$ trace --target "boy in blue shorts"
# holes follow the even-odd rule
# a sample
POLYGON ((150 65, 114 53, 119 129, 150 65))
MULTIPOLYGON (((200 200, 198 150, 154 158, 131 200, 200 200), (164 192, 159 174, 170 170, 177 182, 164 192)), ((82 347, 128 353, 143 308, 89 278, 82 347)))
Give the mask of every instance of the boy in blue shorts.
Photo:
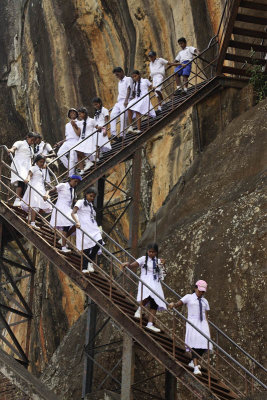
POLYGON ((183 90, 186 94, 187 93, 188 83, 188 78, 191 72, 191 62, 195 56, 199 54, 198 50, 195 48, 191 46, 187 46, 186 38, 182 37, 178 39, 178 43, 180 46, 182 50, 178 53, 175 59, 177 66, 175 69, 176 74, 175 76, 177 88, 177 91, 174 93, 177 94, 182 90, 181 85, 181 76, 182 78, 183 90), (185 64, 186 68, 182 68, 185 64))

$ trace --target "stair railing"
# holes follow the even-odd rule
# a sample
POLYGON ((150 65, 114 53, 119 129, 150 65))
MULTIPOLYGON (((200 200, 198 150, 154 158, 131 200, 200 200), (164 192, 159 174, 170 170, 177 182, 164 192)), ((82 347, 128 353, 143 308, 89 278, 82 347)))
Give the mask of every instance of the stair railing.
MULTIPOLYGON (((214 50, 217 45, 216 39, 214 36, 211 40, 207 48, 202 51, 199 55, 195 56, 191 62, 194 67, 189 81, 189 93, 191 98, 198 89, 196 85, 201 82, 204 82, 208 80, 207 76, 214 76, 214 66, 218 57, 214 55, 214 50), (206 59, 208 56, 209 60, 206 59)), ((171 113, 176 106, 174 95, 176 88, 175 77, 176 73, 173 73, 168 77, 158 86, 163 85, 162 93, 164 94, 163 102, 171 104, 171 113)), ((135 120, 135 124, 139 120, 143 121, 144 128, 145 132, 151 126, 151 112, 155 110, 159 104, 155 92, 155 88, 139 98, 138 98, 135 104, 141 102, 145 97, 149 97, 150 101, 157 103, 153 106, 148 108, 147 112, 139 118, 135 120)), ((107 141, 102 146, 98 146, 98 138, 99 132, 96 130, 90 135, 78 143, 79 144, 91 139, 96 135, 96 149, 89 155, 91 159, 94 159, 94 166, 92 166, 90 171, 94 170, 97 166, 97 162, 98 154, 104 153, 104 148, 112 142, 113 138, 109 138, 107 133, 107 141)), ((115 117, 103 125, 108 134, 110 131, 110 122, 116 120, 117 127, 120 124, 119 119, 122 114, 127 122, 128 107, 115 117)), ((129 127, 126 122, 124 125, 124 133, 117 129, 117 133, 116 137, 119 137, 121 133, 123 133, 121 146, 120 150, 127 145, 126 132, 129 127)), ((76 150, 74 149, 79 145, 77 144, 60 156, 53 159, 48 165, 50 167, 63 156, 68 156, 68 161, 70 158, 70 152, 76 150)), ((65 172, 58 176, 59 181, 65 178, 68 174, 69 168, 65 172)), ((187 100, 189 96, 185 96, 184 100, 181 103, 187 100)), ((188 65, 180 66, 182 70, 188 65)), ((184 89, 184 84, 182 84, 180 88, 184 89)), ((166 114, 162 114, 162 118, 166 117, 166 114)), ((75 168, 80 164, 77 161, 75 168)), ((159 114, 157 120, 161 119, 159 114)), ((136 138, 138 139, 144 132, 136 138)), ((87 159, 87 155, 83 161, 87 159)))
MULTIPOLYGON (((163 299, 156 293, 130 269, 123 270, 123 278, 121 283, 116 279, 121 272, 121 261, 106 248, 99 244, 104 261, 102 266, 94 262, 94 267, 98 274, 109 283, 109 291, 105 294, 116 307, 115 300, 117 295, 116 290, 121 292, 137 307, 139 304, 136 300, 134 293, 139 285, 142 289, 145 287, 157 296, 165 305, 167 309, 164 315, 164 323, 156 316, 157 323, 163 331, 167 332, 172 339, 173 355, 180 366, 204 387, 202 380, 208 379, 207 385, 214 395, 214 388, 216 376, 227 384, 236 395, 244 393, 221 374, 212 364, 210 358, 210 351, 208 351, 208 360, 202 357, 202 362, 206 369, 207 377, 197 378, 190 370, 185 361, 181 363, 176 357, 178 352, 185 348, 185 343, 177 332, 178 328, 185 329, 185 322, 189 324, 201 334, 206 339, 209 344, 209 349, 213 345, 216 350, 216 356, 220 358, 221 368, 231 368, 232 374, 236 373, 242 377, 242 381, 238 385, 245 384, 245 392, 259 390, 259 387, 267 389, 264 383, 254 375, 214 341, 210 339, 177 310, 171 311, 168 310, 169 303, 163 299)), ((42 222, 42 230, 35 230, 35 233, 44 239, 51 245, 58 251, 56 237, 63 237, 62 233, 55 228, 53 229, 45 217, 38 212, 37 214, 39 219, 38 223, 42 222)), ((72 261, 72 267, 76 262, 76 268, 81 270, 84 256, 90 263, 92 260, 79 250, 67 239, 68 245, 74 249, 74 253, 71 257, 72 261)), ((6 168, 10 171, 16 173, 4 160, 3 154, 6 150, 6 146, 2 146, 0 165, 1 169, 6 168)), ((14 192, 3 180, 1 176, 1 186, 7 190, 7 195, 14 192)), ((65 217, 69 219, 72 226, 74 222, 62 212, 52 203, 48 201, 54 209, 65 217)), ((98 242, 86 232, 81 229, 84 238, 87 237, 95 243, 98 242)), ((90 274, 89 279, 93 282, 96 277, 94 274, 90 274)), ((35 188, 29 185, 30 189, 42 196, 35 188)), ((140 327, 143 328, 143 321, 141 316, 140 323, 140 327)), ((29 224, 30 220, 24 217, 24 220, 29 224)), ((103 232, 104 240, 107 235, 103 232)), ((165 352, 168 350, 161 345, 165 352)), ((31 210, 30 202, 27 206, 31 210)), ((194 353, 192 349, 189 350, 194 353)))

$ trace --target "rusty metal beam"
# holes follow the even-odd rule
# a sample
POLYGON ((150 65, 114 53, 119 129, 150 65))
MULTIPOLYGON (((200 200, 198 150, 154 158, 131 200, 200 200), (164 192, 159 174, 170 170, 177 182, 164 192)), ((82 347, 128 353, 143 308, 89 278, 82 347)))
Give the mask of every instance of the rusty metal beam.
POLYGON ((45 240, 38 235, 11 210, 4 203, 0 202, 0 215, 16 229, 26 238, 33 243, 34 246, 46 256, 49 261, 64 273, 82 290, 108 315, 119 325, 124 327, 125 331, 129 334, 142 346, 149 352, 154 355, 156 359, 166 367, 175 376, 180 377, 186 372, 179 365, 173 356, 166 351, 154 340, 150 337, 149 333, 146 332, 137 324, 114 303, 112 303, 108 297, 98 288, 79 271, 70 264, 56 249, 51 247, 45 240))

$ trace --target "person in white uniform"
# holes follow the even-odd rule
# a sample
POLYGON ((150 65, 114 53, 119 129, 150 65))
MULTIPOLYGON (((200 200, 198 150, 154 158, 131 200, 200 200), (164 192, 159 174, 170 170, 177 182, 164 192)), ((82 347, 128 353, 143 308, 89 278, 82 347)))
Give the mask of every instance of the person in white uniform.
POLYGON ((175 61, 176 67, 174 71, 176 72, 175 78, 177 87, 176 95, 182 90, 181 85, 183 86, 183 91, 187 94, 188 86, 188 79, 191 72, 191 66, 192 66, 191 62, 195 56, 197 56, 199 53, 197 49, 191 46, 187 46, 186 38, 182 38, 178 39, 178 43, 182 50, 178 52, 177 57, 176 55, 175 61), (180 82, 182 78, 182 83, 180 82))
POLYGON ((72 175, 66 183, 61 183, 56 186, 52 189, 48 191, 44 197, 44 201, 45 200, 49 199, 51 194, 56 193, 58 196, 56 204, 55 203, 56 208, 53 208, 53 209, 50 221, 51 226, 55 227, 60 230, 61 230, 64 237, 59 241, 62 245, 62 251, 66 253, 72 251, 66 247, 66 237, 70 236, 70 232, 74 225, 70 220, 73 220, 71 215, 72 211, 72 207, 76 197, 75 189, 79 182, 83 179, 78 175, 72 175))
MULTIPOLYGON (((208 312, 210 309, 208 301, 203 297, 207 289, 207 283, 203 280, 198 280, 195 285, 195 290, 193 294, 188 294, 183 297, 176 303, 170 303, 170 308, 182 306, 184 303, 187 307, 188 311, 188 320, 191 322, 202 332, 210 339, 210 331, 208 321, 208 312)), ((185 343, 190 349, 187 348, 187 351, 193 350, 192 355, 192 360, 189 364, 190 367, 194 368, 194 374, 201 375, 200 367, 198 359, 199 355, 201 358, 208 348, 212 352, 212 344, 194 328, 190 324, 186 323, 186 328, 185 343)))
POLYGON ((114 140, 120 141, 124 135, 124 128, 127 123, 127 111, 120 115, 120 132, 117 138, 117 131, 116 127, 117 122, 117 118, 119 114, 123 112, 127 106, 130 99, 132 87, 133 82, 131 77, 127 77, 121 67, 117 67, 113 69, 113 74, 119 79, 118 86, 118 95, 116 104, 114 105, 110 116, 111 120, 110 125, 111 135, 114 140))
MULTIPOLYGON (((44 156, 46 160, 46 162, 49 162, 48 158, 51 157, 55 157, 56 155, 53 150, 52 145, 47 142, 44 141, 42 137, 39 133, 36 133, 35 136, 34 151, 34 155, 35 157, 40 154, 44 156)), ((51 181, 50 175, 48 170, 46 168, 45 173, 45 182, 50 183, 51 181)))
POLYGON ((75 222, 76 226, 76 246, 79 250, 83 250, 83 253, 93 262, 88 262, 87 258, 83 256, 83 267, 82 272, 86 273, 90 272, 94 272, 93 263, 96 259, 96 255, 101 253, 100 247, 98 244, 103 244, 102 236, 101 231, 96 221, 96 213, 94 208, 93 203, 97 194, 96 190, 92 186, 84 192, 84 199, 78 200, 75 205, 72 212, 72 217, 75 222), (90 235, 90 237, 84 234, 81 229, 90 235))
POLYGON ((133 99, 129 102, 128 107, 129 128, 128 128, 127 132, 141 133, 141 115, 147 114, 153 118, 156 117, 156 114, 151 103, 149 93, 148 95, 149 90, 152 86, 150 80, 142 78, 140 73, 137 69, 132 72, 132 78, 134 83, 133 86, 133 96, 132 94, 133 99), (132 124, 134 111, 136 113, 137 125, 137 130, 134 130, 132 124))
POLYGON ((21 204, 21 208, 25 211, 31 213, 31 226, 40 229, 35 223, 36 216, 36 212, 42 211, 49 214, 52 210, 51 204, 44 200, 43 196, 44 196, 46 192, 45 187, 43 170, 46 168, 45 163, 45 159, 42 155, 38 155, 34 161, 33 166, 29 169, 27 178, 25 180, 26 184, 30 183, 30 187, 29 184, 23 198, 21 204), (38 193, 34 190, 35 188, 38 192, 38 193))
POLYGON ((80 137, 81 131, 80 127, 77 125, 78 111, 74 108, 70 108, 68 112, 68 117, 70 120, 65 126, 65 139, 58 143, 57 142, 57 146, 62 145, 58 150, 57 154, 65 168, 69 169, 69 176, 75 173, 75 165, 77 162, 77 153, 70 149, 78 143, 80 137), (68 151, 70 152, 64 155, 68 151))
POLYGON ((148 57, 150 61, 149 67, 150 71, 150 75, 152 79, 153 88, 155 89, 155 93, 159 100, 158 107, 158 111, 162 111, 161 105, 163 100, 162 91, 161 93, 162 87, 162 83, 165 78, 166 70, 166 66, 173 66, 178 64, 171 63, 167 60, 163 58, 157 58, 157 55, 155 51, 151 51, 148 53, 148 57))
POLYGON ((32 146, 35 140, 35 135, 33 132, 29 132, 24 140, 16 141, 13 145, 8 151, 10 153, 15 155, 12 162, 11 167, 15 172, 11 171, 11 182, 16 188, 16 192, 17 196, 14 202, 14 206, 21 206, 21 198, 24 193, 26 188, 25 179, 27 178, 29 170, 32 164, 32 160, 34 155, 32 146))
MULTIPOLYGON (((139 282, 138 288, 137 301, 141 303, 143 307, 144 306, 149 307, 149 311, 148 322, 146 327, 151 330, 155 332, 160 332, 160 329, 154 326, 154 317, 157 311, 162 311, 166 310, 166 306, 165 302, 158 297, 157 294, 163 299, 165 299, 161 283, 161 281, 163 278, 162 268, 165 264, 164 260, 158 258, 158 246, 155 242, 147 246, 146 255, 139 258, 132 263, 123 263, 121 267, 136 268, 141 267, 141 274, 140 278, 148 287, 139 282), (156 294, 151 291, 152 289, 156 294)), ((139 307, 136 312, 134 316, 135 318, 140 319, 141 313, 141 307, 139 307)))
POLYGON ((88 116, 88 112, 85 107, 81 107, 78 111, 79 120, 77 123, 81 130, 81 134, 79 139, 78 144, 73 150, 77 153, 78 161, 78 167, 77 171, 82 175, 86 171, 93 165, 93 161, 97 158, 97 151, 94 132, 98 129, 98 126, 94 119, 93 119, 88 116))
POLYGON ((100 147, 100 152, 106 152, 111 150, 111 145, 107 132, 107 126, 103 126, 109 121, 109 113, 108 109, 104 107, 102 101, 99 97, 95 97, 92 101, 93 106, 95 110, 94 119, 99 128, 99 133, 95 135, 95 140, 98 147, 100 147))

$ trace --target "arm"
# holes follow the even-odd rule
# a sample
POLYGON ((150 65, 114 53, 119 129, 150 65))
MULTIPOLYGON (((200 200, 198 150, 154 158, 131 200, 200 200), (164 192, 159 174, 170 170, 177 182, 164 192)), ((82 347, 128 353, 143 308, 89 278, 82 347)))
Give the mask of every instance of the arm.
POLYGON ((81 225, 80 224, 79 218, 78 217, 77 212, 79 208, 76 205, 73 209, 72 213, 71 214, 72 217, 75 222, 76 226, 76 228, 80 228, 81 225))
POLYGON ((79 137, 81 133, 81 130, 77 125, 75 121, 71 120, 71 124, 77 136, 79 137))
POLYGON ((33 175, 32 171, 29 171, 28 174, 27 178, 23 181, 27 184, 28 182, 29 184, 29 182, 31 179, 33 175))
POLYGON ((13 148, 8 149, 8 152, 14 154, 14 152, 18 149, 14 146, 11 147, 13 148))
POLYGON ((131 92, 131 88, 130 85, 127 89, 127 94, 124 104, 125 107, 127 107, 129 99, 131 92))
POLYGON ((139 266, 138 262, 134 261, 133 263, 128 262, 124 263, 122 263, 121 267, 123 268, 127 267, 131 269, 135 267, 135 268, 139 267, 139 266))
POLYGON ((56 187, 54 188, 53 188, 47 191, 45 195, 44 194, 43 198, 45 201, 51 197, 49 196, 57 191, 56 187))
POLYGON ((169 306, 171 309, 175 307, 175 308, 179 307, 183 305, 183 303, 180 299, 177 303, 171 302, 169 305, 169 306))

